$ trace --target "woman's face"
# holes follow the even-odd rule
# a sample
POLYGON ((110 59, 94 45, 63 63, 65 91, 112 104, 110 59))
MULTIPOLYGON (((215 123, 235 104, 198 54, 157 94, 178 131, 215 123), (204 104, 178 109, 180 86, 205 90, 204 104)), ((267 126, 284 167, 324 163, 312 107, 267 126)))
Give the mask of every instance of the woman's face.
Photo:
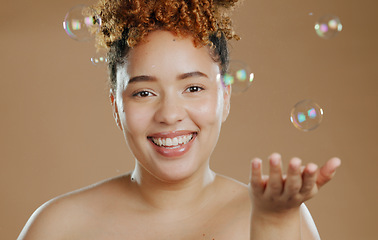
POLYGON ((158 179, 170 182, 184 179, 208 169, 208 160, 218 140, 222 122, 226 119, 229 111, 229 101, 230 95, 229 88, 224 89, 220 80, 220 72, 219 65, 211 58, 208 47, 195 48, 191 38, 179 38, 166 31, 154 31, 148 35, 145 42, 138 45, 129 51, 126 64, 119 66, 117 70, 117 89, 111 96, 117 122, 123 133, 130 148, 137 160, 137 164, 158 179))

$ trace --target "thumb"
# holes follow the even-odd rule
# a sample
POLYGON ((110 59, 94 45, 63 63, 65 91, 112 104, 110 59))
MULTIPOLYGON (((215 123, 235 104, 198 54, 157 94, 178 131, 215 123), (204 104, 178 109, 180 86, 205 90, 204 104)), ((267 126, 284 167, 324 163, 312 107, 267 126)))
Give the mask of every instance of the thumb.
POLYGON ((335 174, 336 169, 341 165, 341 161, 340 159, 335 157, 327 161, 319 170, 317 180, 316 182, 319 188, 321 187, 325 184, 332 179, 335 174))

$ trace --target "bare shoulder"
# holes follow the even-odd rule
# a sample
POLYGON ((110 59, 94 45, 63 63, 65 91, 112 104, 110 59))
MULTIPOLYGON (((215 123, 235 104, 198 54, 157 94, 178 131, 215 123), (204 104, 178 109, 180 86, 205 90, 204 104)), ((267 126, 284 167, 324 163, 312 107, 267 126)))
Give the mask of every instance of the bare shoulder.
POLYGON ((245 201, 249 203, 250 202, 249 191, 248 186, 245 184, 229 177, 218 174, 217 173, 217 178, 218 184, 222 190, 222 193, 230 197, 232 201, 239 201, 237 200, 245 201))
POLYGON ((245 184, 228 177, 217 175, 217 181, 220 186, 218 191, 220 195, 219 198, 222 199, 223 203, 219 204, 222 208, 221 213, 223 214, 218 217, 219 221, 221 218, 226 224, 221 233, 222 239, 249 239, 251 206, 251 203, 248 186, 245 184))
MULTIPOLYGON (((29 219, 19 236, 17 240, 22 240, 47 239, 51 240, 60 239, 75 239, 80 236, 73 236, 78 234, 78 230, 82 231, 86 229, 93 228, 97 223, 95 221, 105 214, 109 209, 109 205, 114 204, 114 199, 119 199, 120 191, 127 181, 128 176, 119 176, 63 195, 55 198, 45 203, 36 210, 29 219)), ((128 194, 123 192, 126 196, 128 194)))

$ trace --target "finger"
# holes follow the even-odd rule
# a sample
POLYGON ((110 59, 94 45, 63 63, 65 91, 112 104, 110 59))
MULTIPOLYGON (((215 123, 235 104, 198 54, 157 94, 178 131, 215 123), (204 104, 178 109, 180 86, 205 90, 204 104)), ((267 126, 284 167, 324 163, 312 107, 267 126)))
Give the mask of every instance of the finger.
POLYGON ((283 195, 288 199, 290 199, 300 191, 302 184, 301 164, 301 160, 298 158, 293 158, 289 163, 286 180, 285 182, 283 195))
POLYGON ((272 196, 278 196, 282 194, 283 184, 282 173, 281 158, 280 154, 276 153, 275 153, 270 156, 269 161, 270 163, 269 178, 265 192, 265 194, 272 196))
POLYGON ((317 182, 318 187, 320 187, 322 186, 330 180, 331 180, 334 175, 336 170, 341 164, 341 160, 338 158, 333 158, 329 160, 328 160, 325 165, 320 168, 318 174, 316 184, 317 182))
POLYGON ((318 166, 316 164, 310 163, 306 166, 306 167, 303 172, 303 181, 302 186, 300 190, 300 193, 305 196, 308 197, 312 196, 317 189, 314 189, 316 183, 318 166))
POLYGON ((264 182, 262 178, 262 163, 261 159, 256 158, 252 160, 251 165, 251 178, 250 180, 253 194, 258 195, 262 195, 264 191, 265 185, 264 187, 264 182))

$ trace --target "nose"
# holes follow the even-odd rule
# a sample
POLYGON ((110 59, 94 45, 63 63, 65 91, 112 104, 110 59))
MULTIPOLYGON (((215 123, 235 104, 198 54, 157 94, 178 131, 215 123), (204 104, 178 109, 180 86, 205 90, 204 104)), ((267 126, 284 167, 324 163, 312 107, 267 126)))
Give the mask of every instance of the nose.
POLYGON ((159 122, 160 123, 168 125, 172 125, 178 122, 180 122, 185 118, 186 114, 185 107, 183 101, 176 97, 169 96, 165 96, 159 101, 159 105, 157 107, 155 114, 155 121, 159 122))

